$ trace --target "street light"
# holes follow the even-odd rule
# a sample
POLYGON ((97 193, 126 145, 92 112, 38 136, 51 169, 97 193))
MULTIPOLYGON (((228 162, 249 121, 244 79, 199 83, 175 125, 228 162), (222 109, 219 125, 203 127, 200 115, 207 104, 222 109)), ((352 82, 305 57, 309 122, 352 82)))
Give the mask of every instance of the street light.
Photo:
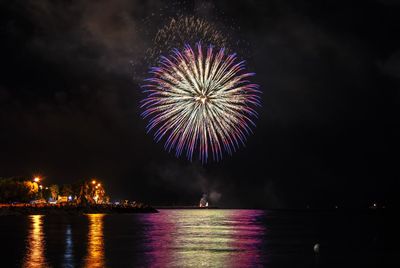
POLYGON ((92 180, 92 184, 96 184, 96 180, 92 180))
POLYGON ((40 178, 38 177, 34 177, 34 182, 39 182, 40 180, 40 178))

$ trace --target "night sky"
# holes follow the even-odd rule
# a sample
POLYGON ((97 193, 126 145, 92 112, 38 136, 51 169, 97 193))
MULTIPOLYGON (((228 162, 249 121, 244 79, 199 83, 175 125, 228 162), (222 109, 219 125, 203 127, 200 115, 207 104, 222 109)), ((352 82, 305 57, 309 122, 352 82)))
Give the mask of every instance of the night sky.
POLYGON ((142 201, 155 205, 188 205, 197 204, 203 192, 209 193, 212 204, 225 207, 264 207, 268 208, 315 207, 365 207, 374 202, 390 206, 396 202, 399 189, 399 162, 400 6, 395 0, 367 1, 286 1, 279 0, 257 1, 193 1, 173 2, 128 0, 108 1, 32 1, 2 0, 0 4, 0 177, 43 175, 46 184, 57 183, 61 184, 94 177, 101 179, 113 199, 123 198, 142 201), (231 156, 226 155, 222 161, 203 165, 165 152, 162 143, 157 144, 145 131, 146 122, 140 116, 139 102, 144 96, 139 87, 149 66, 144 58, 145 50, 151 47, 155 32, 171 17, 178 14, 193 15, 206 19, 218 26, 232 28, 232 40, 239 40, 239 55, 248 61, 248 69, 256 73, 255 81, 262 86, 262 106, 254 135, 249 136, 247 145, 231 156))

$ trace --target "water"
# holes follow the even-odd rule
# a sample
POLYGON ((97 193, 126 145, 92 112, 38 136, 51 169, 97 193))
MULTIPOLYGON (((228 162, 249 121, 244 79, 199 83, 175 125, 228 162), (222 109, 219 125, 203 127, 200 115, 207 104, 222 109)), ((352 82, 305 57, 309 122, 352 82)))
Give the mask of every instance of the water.
POLYGON ((45 216, 41 215, 0 217, 1 267, 170 267, 391 267, 399 265, 397 249, 388 247, 386 234, 388 230, 386 213, 373 211, 348 212, 344 211, 273 211, 251 210, 162 210, 156 214, 109 215, 97 214, 78 216, 45 216), (321 246, 320 254, 314 254, 313 245, 318 242, 321 246))

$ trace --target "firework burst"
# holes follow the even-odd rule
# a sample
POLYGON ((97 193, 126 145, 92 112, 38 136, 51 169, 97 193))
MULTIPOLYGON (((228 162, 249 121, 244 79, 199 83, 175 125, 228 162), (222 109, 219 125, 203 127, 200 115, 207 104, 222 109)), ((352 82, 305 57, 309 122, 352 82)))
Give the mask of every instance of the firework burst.
POLYGON ((194 50, 187 44, 182 51, 175 49, 169 57, 162 57, 158 66, 150 69, 151 78, 146 79, 146 84, 142 86, 147 96, 142 102, 141 108, 144 109, 141 117, 149 119, 147 130, 149 132, 154 130, 154 137, 157 142, 165 137, 165 149, 169 152, 174 149, 178 157, 185 151, 188 159, 192 160, 194 154, 198 153, 201 162, 207 162, 210 152, 213 159, 217 161, 222 158, 223 151, 232 154, 240 145, 244 145, 247 136, 251 133, 254 126, 253 118, 258 116, 254 108, 260 105, 260 92, 257 85, 247 80, 255 74, 245 72, 244 61, 238 62, 235 54, 226 55, 223 48, 216 52, 211 45, 204 51, 201 44, 197 44, 194 50))

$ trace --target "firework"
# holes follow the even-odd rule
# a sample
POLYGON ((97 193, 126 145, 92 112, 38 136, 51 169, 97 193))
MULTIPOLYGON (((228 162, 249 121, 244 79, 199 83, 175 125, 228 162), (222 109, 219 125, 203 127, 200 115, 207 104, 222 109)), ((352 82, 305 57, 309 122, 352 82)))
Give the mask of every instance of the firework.
POLYGON ((185 152, 188 159, 193 160, 193 155, 197 152, 201 161, 206 163, 210 152, 213 159, 217 161, 222 158, 223 151, 232 154, 240 145, 244 145, 247 136, 251 133, 254 126, 253 118, 257 117, 255 107, 260 105, 260 92, 257 85, 247 80, 255 74, 245 72, 244 61, 238 62, 235 54, 226 55, 225 50, 214 51, 211 45, 205 50, 199 42, 194 50, 187 44, 182 51, 175 49, 169 57, 161 57, 158 67, 154 67, 150 69, 151 78, 145 80, 146 84, 142 86, 147 95, 141 106, 144 110, 141 117, 149 119, 147 130, 149 132, 154 130, 154 137, 157 142, 165 138, 165 149, 169 152, 174 149, 177 156, 185 152))
POLYGON ((182 47, 186 44, 195 45, 200 39, 202 43, 214 44, 219 47, 227 47, 229 40, 229 35, 227 31, 223 32, 208 20, 192 16, 185 16, 182 15, 172 18, 161 28, 157 32, 153 40, 153 44, 146 52, 146 60, 152 64, 157 64, 160 55, 169 52, 174 48, 178 47, 182 47))

